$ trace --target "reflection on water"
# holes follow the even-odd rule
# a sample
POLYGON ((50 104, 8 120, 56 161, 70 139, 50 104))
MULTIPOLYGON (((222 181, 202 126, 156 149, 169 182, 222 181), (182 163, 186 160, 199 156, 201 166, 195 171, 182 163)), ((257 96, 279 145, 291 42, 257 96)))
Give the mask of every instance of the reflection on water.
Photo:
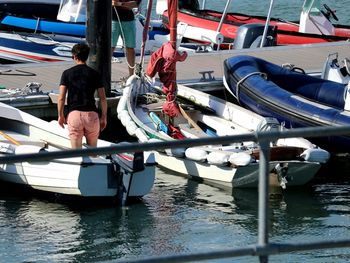
POLYGON ((0 244, 0 262, 21 262, 25 261, 36 262, 60 262, 64 261, 87 262, 123 257, 132 251, 135 255, 138 248, 142 247, 143 237, 149 235, 145 232, 152 228, 152 219, 149 215, 146 203, 139 203, 126 208, 93 206, 89 207, 84 204, 83 208, 74 202, 72 206, 65 204, 52 202, 42 199, 31 198, 26 195, 14 196, 7 192, 5 196, 0 195, 0 231, 1 235, 0 244))
MULTIPOLYGON (((257 243, 258 225, 258 195, 256 189, 227 191, 158 170, 156 183, 152 192, 139 203, 120 208, 109 205, 103 206, 57 202, 43 198, 34 197, 30 194, 25 194, 0 190, 0 262, 90 262, 129 259, 137 259, 152 256, 162 256, 183 253, 206 252, 213 250, 236 248, 257 243)), ((319 184, 286 192, 282 195, 271 196, 269 214, 270 242, 302 242, 321 241, 327 239, 344 239, 350 237, 350 187, 348 183, 341 184, 319 184)), ((302 252, 271 257, 269 262, 348 262, 350 258, 350 248, 333 250, 302 252)), ((255 257, 236 258, 234 262, 258 262, 255 257)), ((232 259, 220 259, 212 262, 232 262, 232 259)))

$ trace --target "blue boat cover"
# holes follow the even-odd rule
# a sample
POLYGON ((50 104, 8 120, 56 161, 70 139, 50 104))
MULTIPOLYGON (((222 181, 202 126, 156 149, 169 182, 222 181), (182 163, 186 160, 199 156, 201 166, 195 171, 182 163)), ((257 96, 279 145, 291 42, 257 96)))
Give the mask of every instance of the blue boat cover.
POLYGON ((86 28, 85 24, 74 23, 70 23, 55 21, 50 21, 41 19, 27 18, 20 17, 8 15, 2 19, 1 24, 15 27, 27 29, 31 29, 34 31, 46 32, 67 35, 74 36, 85 37, 86 28))
MULTIPOLYGON (((311 126, 346 125, 350 125, 350 112, 344 109, 345 102, 344 97, 347 90, 346 85, 339 83, 311 76, 301 72, 292 70, 255 57, 242 55, 233 57, 224 61, 224 76, 227 84, 227 88, 234 94, 241 105, 263 116, 274 117, 280 121, 285 123, 288 128, 306 127, 311 126)), ((335 143, 342 143, 346 142, 344 146, 350 147, 350 137, 346 136, 333 137, 335 143)))

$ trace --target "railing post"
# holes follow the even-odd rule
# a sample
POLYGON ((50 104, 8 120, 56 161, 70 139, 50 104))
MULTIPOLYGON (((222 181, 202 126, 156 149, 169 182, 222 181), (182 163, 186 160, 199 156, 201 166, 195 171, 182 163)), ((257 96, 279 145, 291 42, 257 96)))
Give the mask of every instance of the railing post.
MULTIPOLYGON (((258 228, 259 232, 258 242, 259 246, 265 247, 268 243, 268 215, 269 193, 269 169, 270 149, 269 140, 264 139, 259 141, 260 148, 259 167, 259 220, 259 224, 258 228)), ((260 262, 264 263, 268 263, 268 256, 259 256, 260 262)))

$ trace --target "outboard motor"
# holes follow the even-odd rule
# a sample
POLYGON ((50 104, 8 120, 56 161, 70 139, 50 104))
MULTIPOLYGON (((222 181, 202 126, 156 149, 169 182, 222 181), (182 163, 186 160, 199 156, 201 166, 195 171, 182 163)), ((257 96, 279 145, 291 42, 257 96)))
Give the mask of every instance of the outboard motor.
MULTIPOLYGON (((134 173, 141 171, 145 169, 144 164, 144 157, 143 152, 134 152, 136 153, 128 152, 124 153, 120 153, 111 155, 111 160, 114 165, 114 171, 116 175, 118 188, 117 195, 117 201, 122 203, 125 202, 128 196, 130 187, 132 182, 132 178, 134 173)), ((127 142, 123 142, 119 144, 127 145, 127 142)))
MULTIPOLYGON (((255 48, 259 47, 262 40, 262 36, 264 32, 265 25, 261 24, 244 24, 238 28, 234 42, 234 46, 233 44, 234 49, 255 48)), ((264 46, 276 46, 277 44, 277 27, 275 26, 268 26, 268 30, 267 32, 265 44, 264 46)))

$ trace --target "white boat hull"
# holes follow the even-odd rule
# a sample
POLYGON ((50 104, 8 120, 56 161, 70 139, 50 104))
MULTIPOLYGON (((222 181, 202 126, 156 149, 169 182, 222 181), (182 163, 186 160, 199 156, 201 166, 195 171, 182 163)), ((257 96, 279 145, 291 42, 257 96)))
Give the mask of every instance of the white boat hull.
MULTIPOLYGON (((236 167, 220 166, 204 163, 182 158, 178 158, 157 152, 156 155, 157 164, 162 167, 183 175, 192 177, 213 183, 220 186, 231 187, 250 188, 254 188, 258 187, 259 179, 259 163, 253 163, 247 166, 236 167), (171 162, 171 168, 168 166, 171 162)), ((270 175, 275 174, 274 170, 277 164, 288 164, 288 171, 286 175, 289 179, 286 187, 303 185, 311 180, 320 168, 320 163, 303 162, 303 163, 295 161, 271 161, 269 164, 270 175)), ((277 183, 275 187, 280 185, 274 179, 270 181, 273 184, 277 183)))
MULTIPOLYGON (((116 174, 113 173, 113 168, 110 162, 92 163, 87 162, 83 163, 76 160, 82 158, 70 158, 64 159, 64 163, 60 160, 51 162, 31 163, 26 162, 14 164, 0 164, 0 181, 24 185, 34 189, 59 194, 80 196, 89 197, 113 197, 117 195, 118 185, 116 174), (71 164, 68 160, 72 160, 71 164)), ((127 191, 127 197, 141 197, 149 193, 153 186, 155 178, 155 166, 149 164, 143 171, 132 174, 123 174, 123 183, 127 191)))
MULTIPOLYGON (((134 197, 142 197, 151 191, 155 178, 155 165, 146 165, 144 170, 132 173, 122 172, 121 174, 114 169, 114 165, 111 160, 102 156, 97 157, 78 157, 59 159, 43 162, 24 162, 13 164, 0 164, 0 180, 3 181, 17 184, 26 185, 34 189, 61 194, 88 197, 113 197, 118 195, 118 187, 120 190, 120 178, 122 177, 124 187, 126 191, 124 192, 125 198, 134 197)), ((0 122, 10 130, 0 129, 5 135, 0 135, 1 156, 16 153, 22 153, 18 150, 28 146, 32 153, 38 153, 42 146, 44 150, 49 152, 63 149, 70 148, 70 141, 67 134, 67 130, 60 128, 56 122, 49 123, 7 105, 0 103, 0 122), (9 139, 16 142, 21 146, 13 145, 9 139), (19 152, 15 152, 11 149, 15 149, 19 152)), ((98 147, 106 147, 116 145, 103 140, 98 140, 98 147)))

